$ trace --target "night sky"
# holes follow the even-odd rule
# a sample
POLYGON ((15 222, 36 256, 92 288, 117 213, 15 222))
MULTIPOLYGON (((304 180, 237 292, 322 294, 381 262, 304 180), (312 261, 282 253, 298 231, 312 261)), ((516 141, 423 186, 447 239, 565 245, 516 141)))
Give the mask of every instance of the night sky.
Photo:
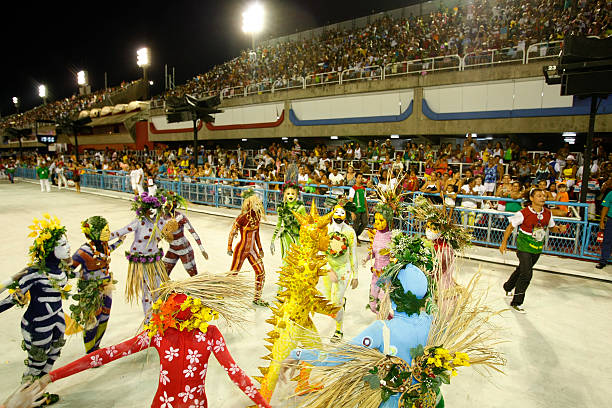
MULTIPOLYGON (((164 87, 164 64, 176 67, 176 85, 180 85, 195 75, 237 56, 240 50, 250 46, 250 38, 241 31, 241 14, 250 2, 246 0, 154 1, 126 0, 120 2, 109 0, 96 2, 71 1, 51 2, 38 2, 14 1, 3 5, 3 20, 1 24, 3 85, 0 94, 0 113, 4 116, 15 112, 11 97, 17 96, 21 103, 21 112, 42 103, 38 93, 38 85, 45 83, 50 100, 69 96, 77 92, 76 73, 82 69, 88 71, 92 91, 104 87, 104 72, 108 72, 108 86, 118 85, 124 80, 128 81, 138 79, 142 71, 136 66, 136 49, 145 46, 150 47, 152 63, 149 76, 154 82, 153 95, 161 93, 164 87)), ((343 1, 317 0, 295 1, 260 0, 266 11, 266 22, 263 37, 276 37, 385 10, 401 7, 418 2, 413 0, 343 1)))

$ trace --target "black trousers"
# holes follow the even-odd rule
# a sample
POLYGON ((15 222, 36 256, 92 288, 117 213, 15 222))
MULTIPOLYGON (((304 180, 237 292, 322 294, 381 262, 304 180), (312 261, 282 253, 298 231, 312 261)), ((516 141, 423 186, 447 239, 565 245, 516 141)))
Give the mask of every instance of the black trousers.
POLYGON ((363 212, 359 213, 355 213, 355 218, 353 221, 353 228, 355 232, 357 239, 367 226, 368 224, 368 213, 366 212, 363 212))
POLYGON ((503 285, 505 291, 509 292, 514 289, 514 296, 511 302, 511 305, 522 305, 524 301, 526 291, 529 285, 533 275, 533 268, 540 256, 540 254, 535 254, 521 251, 517 251, 516 253, 519 260, 519 264, 508 280, 503 285))

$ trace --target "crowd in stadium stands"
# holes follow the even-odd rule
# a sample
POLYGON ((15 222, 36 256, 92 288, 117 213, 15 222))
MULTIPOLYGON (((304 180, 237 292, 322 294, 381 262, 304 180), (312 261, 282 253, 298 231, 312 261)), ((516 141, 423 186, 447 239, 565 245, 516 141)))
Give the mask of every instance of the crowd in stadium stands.
MULTIPOLYGON (((392 19, 386 16, 362 28, 338 31, 328 30, 320 38, 258 46, 255 50, 245 50, 238 57, 196 77, 168 93, 170 95, 181 95, 185 93, 215 94, 227 88, 253 86, 268 90, 273 84, 276 89, 297 86, 300 78, 313 74, 326 73, 334 80, 342 70, 353 69, 365 76, 375 71, 367 68, 397 62, 457 54, 461 55, 480 50, 511 48, 508 53, 524 52, 530 44, 558 40, 569 34, 608 37, 612 32, 612 2, 604 0, 589 1, 583 0, 499 0, 493 3, 487 0, 474 0, 453 9, 442 9, 427 16, 392 19)), ((317 77, 316 81, 326 81, 324 77, 317 77)))
POLYGON ((37 120, 56 120, 71 115, 80 111, 96 107, 100 107, 108 97, 137 81, 133 81, 130 83, 124 82, 119 86, 100 90, 86 95, 73 95, 70 97, 64 98, 41 105, 23 113, 15 114, 5 117, 0 120, 0 129, 11 127, 18 128, 32 127, 37 120))
MULTIPOLYGON (((338 146, 319 145, 309 149, 302 149, 297 139, 292 143, 273 144, 256 151, 246 151, 239 146, 234 150, 218 148, 207 150, 202 146, 195 160, 192 146, 171 150, 162 146, 152 151, 91 151, 86 153, 81 163, 77 163, 75 157, 67 155, 43 156, 30 154, 21 162, 12 159, 0 161, 0 171, 5 172, 15 166, 39 167, 43 161, 62 172, 80 174, 95 170, 105 170, 110 174, 124 174, 139 177, 144 185, 159 179, 180 180, 184 182, 197 182, 198 178, 213 177, 222 179, 215 182, 241 187, 269 182, 297 181, 306 193, 324 194, 341 192, 343 187, 355 184, 357 174, 362 174, 368 187, 396 185, 399 172, 405 173, 402 189, 406 191, 419 191, 433 194, 434 201, 444 202, 448 205, 476 208, 494 208, 507 211, 518 211, 521 207, 521 203, 463 198, 456 195, 491 196, 509 199, 522 199, 531 186, 536 185, 546 190, 549 201, 568 201, 577 199, 583 170, 567 144, 554 153, 530 153, 511 140, 493 143, 485 141, 478 142, 468 137, 462 145, 443 144, 435 150, 428 144, 406 143, 402 150, 395 150, 390 140, 381 142, 372 140, 363 145, 353 142, 338 146)), ((612 152, 606 152, 600 143, 595 144, 589 189, 600 201, 612 188, 612 152)), ((560 204, 553 211, 558 216, 572 215, 571 209, 560 204)), ((281 183, 269 183, 268 189, 281 189, 281 183)))
MULTIPOLYGON (((250 86, 260 90, 298 86, 302 83, 299 78, 314 74, 329 73, 315 78, 315 82, 336 79, 343 70, 352 69, 353 75, 365 76, 381 74, 368 67, 404 61, 457 54, 462 55, 474 51, 512 47, 505 52, 511 54, 526 50, 529 44, 563 39, 568 33, 606 37, 612 33, 612 2, 604 0, 499 0, 493 3, 488 0, 473 0, 453 9, 441 9, 426 16, 397 19, 383 17, 362 28, 337 31, 328 29, 318 38, 272 45, 262 45, 253 50, 245 50, 237 57, 207 72, 168 92, 165 96, 189 93, 214 95, 227 88, 250 86)), ((75 95, 45 104, 26 112, 0 119, 0 129, 10 127, 21 128, 31 126, 36 120, 60 118, 82 110, 96 107, 118 88, 111 88, 83 96, 75 95)))

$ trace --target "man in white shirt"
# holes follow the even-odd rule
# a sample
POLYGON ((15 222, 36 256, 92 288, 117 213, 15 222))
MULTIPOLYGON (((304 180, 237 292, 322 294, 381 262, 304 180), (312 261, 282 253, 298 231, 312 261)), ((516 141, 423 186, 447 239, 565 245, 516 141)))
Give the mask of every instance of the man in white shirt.
MULTIPOLYGON (((331 173, 328 177, 332 186, 343 186, 344 184, 344 176, 343 174, 339 172, 337 168, 333 168, 331 173)), ((338 195, 342 195, 343 194, 343 190, 339 188, 333 188, 332 190, 332 194, 338 195)))
POLYGON ((140 195, 144 191, 143 186, 144 173, 140 165, 134 165, 130 174, 130 178, 132 189, 135 194, 140 195))

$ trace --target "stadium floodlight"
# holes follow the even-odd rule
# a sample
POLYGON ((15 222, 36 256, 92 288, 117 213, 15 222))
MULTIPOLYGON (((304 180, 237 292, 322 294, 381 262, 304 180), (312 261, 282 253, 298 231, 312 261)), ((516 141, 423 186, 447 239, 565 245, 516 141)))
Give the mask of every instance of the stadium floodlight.
POLYGON ((256 2, 250 5, 242 14, 242 28, 243 32, 247 34, 251 34, 252 45, 252 49, 256 48, 255 47, 255 35, 263 30, 264 20, 264 9, 262 5, 256 2))
POLYGON ((242 29, 244 33, 251 34, 255 34, 260 32, 263 30, 264 18, 264 10, 262 5, 258 3, 252 3, 246 10, 242 15, 243 20, 242 29))
POLYGON ((47 94, 46 90, 46 86, 44 85, 39 85, 38 89, 39 93, 39 97, 44 98, 42 99, 46 98, 47 94))
POLYGON ((77 73, 77 83, 79 86, 83 86, 87 85, 87 76, 85 71, 82 70, 77 73))
POLYGON ((17 106, 19 104, 19 100, 18 97, 12 97, 12 101, 15 106, 17 106))
POLYGON ((149 50, 146 46, 137 50, 137 65, 140 67, 146 67, 150 65, 149 50))

